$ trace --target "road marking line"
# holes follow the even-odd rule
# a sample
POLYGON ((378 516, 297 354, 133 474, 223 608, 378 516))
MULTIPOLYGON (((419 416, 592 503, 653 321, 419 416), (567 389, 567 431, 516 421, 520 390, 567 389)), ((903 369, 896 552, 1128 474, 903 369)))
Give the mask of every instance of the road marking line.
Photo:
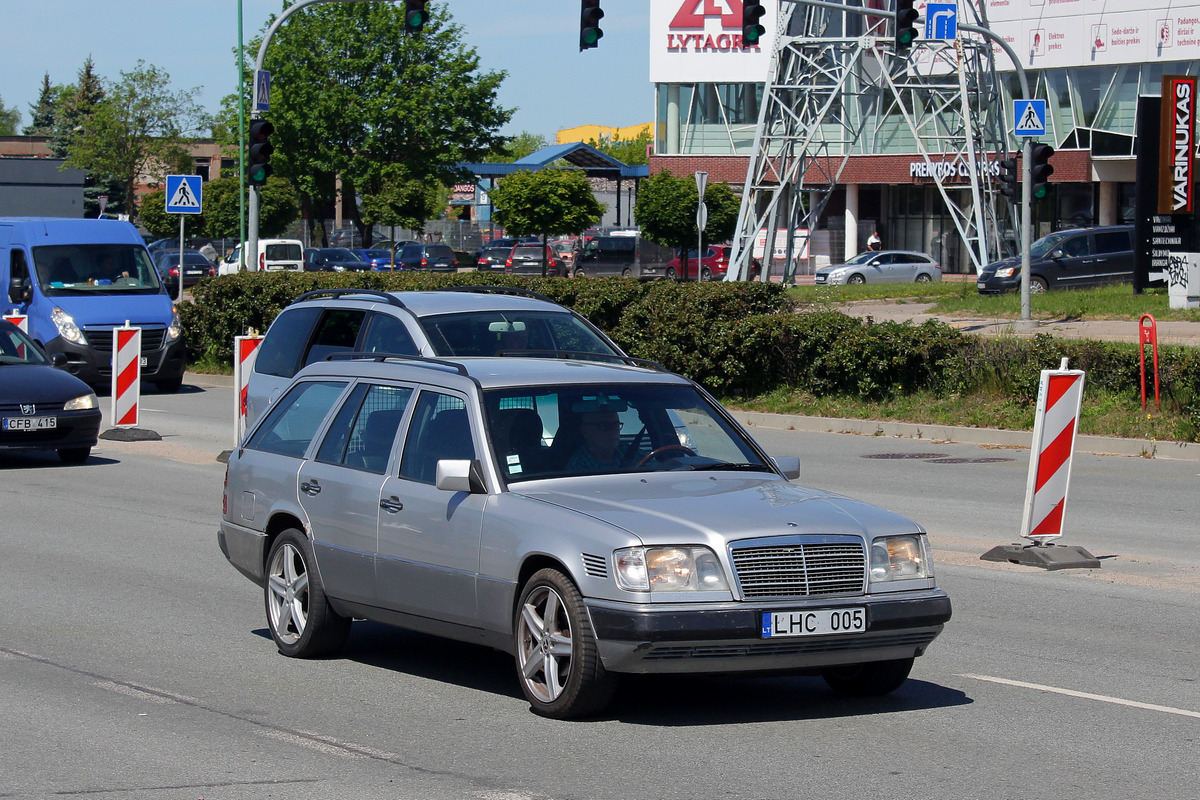
POLYGON ((1055 693, 1067 696, 1104 702, 1130 707, 1167 713, 1196 718, 1200 718, 1200 712, 1153 704, 1139 702, 1108 696, 1066 689, 1044 685, 989 676, 963 673, 962 677, 1011 686, 1055 693))

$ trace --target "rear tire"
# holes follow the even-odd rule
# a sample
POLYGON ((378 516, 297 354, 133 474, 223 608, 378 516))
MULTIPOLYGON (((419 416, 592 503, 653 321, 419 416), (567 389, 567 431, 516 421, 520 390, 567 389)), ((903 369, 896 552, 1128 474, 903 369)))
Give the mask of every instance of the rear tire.
POLYGON ((628 278, 632 277, 632 270, 627 267, 622 270, 621 276, 624 278, 628 278))
POLYGON ((933 281, 930 275, 926 273, 921 273, 916 276, 915 283, 929 283, 933 281))
POLYGON ((576 278, 581 278, 585 277, 585 273, 583 269, 576 267, 573 272, 573 276, 576 278))
POLYGON ((267 580, 264 591, 268 625, 279 650, 284 655, 297 658, 314 658, 334 654, 344 645, 350 630, 351 620, 336 613, 329 604, 321 579, 315 570, 315 559, 311 545, 303 531, 292 528, 281 533, 272 544, 267 563, 267 580))
POLYGON ((701 270, 701 280, 705 282, 711 282, 713 278, 712 270, 706 267, 701 270))
POLYGON ((598 712, 610 703, 617 681, 603 667, 580 593, 571 580, 558 570, 547 568, 534 574, 522 590, 514 623, 516 666, 522 690, 535 712, 546 717, 561 719, 581 717, 598 712))
POLYGON ((678 281, 678 275, 676 269, 673 267, 667 266, 665 273, 665 279, 672 281, 678 281))
POLYGON ((838 694, 851 697, 866 697, 879 696, 890 693, 900 687, 908 677, 914 662, 914 657, 901 660, 872 662, 825 669, 821 674, 826 683, 838 694))

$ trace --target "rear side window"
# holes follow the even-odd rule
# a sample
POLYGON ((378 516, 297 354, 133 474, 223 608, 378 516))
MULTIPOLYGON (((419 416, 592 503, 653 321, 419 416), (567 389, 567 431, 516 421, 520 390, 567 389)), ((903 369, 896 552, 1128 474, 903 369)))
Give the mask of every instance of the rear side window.
POLYGON ((1122 252, 1133 250, 1130 231, 1108 231, 1096 233, 1094 237, 1096 252, 1098 254, 1122 252))
POLYGON ((346 386, 344 381, 313 381, 297 384, 273 407, 263 423, 255 431, 245 445, 249 449, 259 450, 298 458, 303 456, 325 417, 346 386))
POLYGON ((331 424, 316 457, 319 462, 338 464, 379 474, 384 473, 412 389, 407 387, 362 384, 357 387, 344 404, 331 424))
POLYGON ((256 356, 254 367, 254 372, 286 378, 292 378, 298 369, 301 351, 301 343, 309 341, 312 330, 321 312, 320 307, 301 307, 282 311, 271 326, 256 356))
POLYGON ((357 339, 365 317, 365 312, 353 309, 329 309, 324 315, 318 324, 310 346, 303 363, 306 365, 323 360, 330 354, 354 350, 357 339))
POLYGON ((419 355, 419 350, 403 322, 397 318, 386 314, 377 314, 373 315, 359 349, 364 352, 377 353, 388 353, 408 355, 419 355))

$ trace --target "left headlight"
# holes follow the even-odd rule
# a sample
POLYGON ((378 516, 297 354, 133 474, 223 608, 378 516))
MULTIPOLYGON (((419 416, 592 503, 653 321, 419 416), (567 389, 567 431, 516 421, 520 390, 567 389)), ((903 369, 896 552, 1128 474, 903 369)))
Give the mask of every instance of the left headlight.
POLYGON ((614 552, 618 587, 631 591, 672 592, 689 591, 728 591, 728 586, 720 562, 711 550, 702 546, 676 546, 672 547, 633 547, 614 552))
POLYGON ((179 315, 173 304, 172 309, 172 316, 167 331, 167 340, 172 341, 180 337, 181 333, 181 325, 179 315))
POLYGON ((878 538, 872 541, 870 564, 870 581, 877 582, 917 579, 926 579, 933 576, 932 562, 929 557, 926 539, 923 535, 905 535, 878 538))
POLYGON ((96 393, 91 393, 74 398, 66 402, 63 407, 65 411, 85 410, 98 408, 98 401, 96 393))
POLYGON ((63 339, 76 344, 87 344, 83 334, 71 315, 59 307, 54 307, 51 311, 51 319, 58 330, 60 335, 63 339))

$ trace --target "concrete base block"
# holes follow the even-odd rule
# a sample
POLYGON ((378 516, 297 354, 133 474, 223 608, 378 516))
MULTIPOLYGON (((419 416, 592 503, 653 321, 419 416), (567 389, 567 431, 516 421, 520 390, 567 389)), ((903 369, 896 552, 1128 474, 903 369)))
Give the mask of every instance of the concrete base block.
POLYGON ((134 427, 132 428, 110 428, 99 435, 99 438, 108 440, 128 442, 141 441, 161 441, 161 436, 156 431, 134 427))
POLYGON ((1051 544, 1045 545, 1015 543, 994 547, 981 556, 981 560, 1012 563, 1043 568, 1049 570, 1076 568, 1086 568, 1097 569, 1101 568, 1101 562, 1083 547, 1051 544))

